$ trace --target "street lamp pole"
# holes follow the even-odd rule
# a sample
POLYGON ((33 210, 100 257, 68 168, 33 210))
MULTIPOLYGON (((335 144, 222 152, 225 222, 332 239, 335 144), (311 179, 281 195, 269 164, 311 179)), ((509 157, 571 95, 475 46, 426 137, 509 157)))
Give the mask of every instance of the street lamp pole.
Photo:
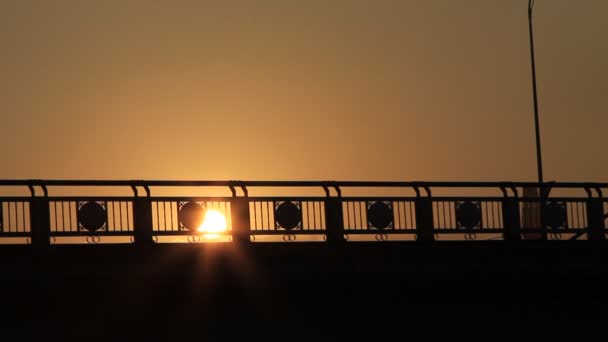
POLYGON ((537 91, 536 67, 535 58, 533 27, 533 11, 535 0, 529 0, 528 7, 528 14, 530 42, 531 64, 532 75, 533 91, 534 113, 535 128, 536 150, 537 166, 539 189, 542 193, 542 186, 544 182, 543 173, 541 144, 539 122, 538 96, 537 91))

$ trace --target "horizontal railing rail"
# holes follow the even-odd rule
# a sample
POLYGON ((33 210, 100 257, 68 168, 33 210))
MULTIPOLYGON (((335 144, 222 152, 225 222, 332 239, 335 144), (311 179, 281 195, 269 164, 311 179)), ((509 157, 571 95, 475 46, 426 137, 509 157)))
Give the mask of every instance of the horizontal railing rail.
POLYGON ((320 181, 166 181, 158 180, 0 180, 0 243, 30 243, 37 246, 46 246, 55 243, 108 243, 123 242, 141 244, 166 242, 230 241, 243 244, 255 241, 324 241, 332 243, 360 240, 415 240, 420 243, 431 243, 436 240, 564 240, 585 239, 597 241, 605 240, 608 220, 608 200, 603 197, 603 189, 608 188, 608 183, 570 182, 555 182, 539 184, 534 182, 424 182, 320 181), (158 187, 224 187, 231 192, 226 196, 157 196, 153 190, 158 187), (104 196, 92 192, 83 196, 56 196, 54 188, 80 187, 86 190, 90 187, 127 187, 132 195, 104 196), (316 188, 318 196, 286 195, 278 190, 269 195, 253 196, 250 188, 281 188, 316 188), (2 196, 2 187, 26 187, 30 196, 2 196), (478 189, 492 190, 495 195, 459 195, 458 191, 478 189), (346 195, 356 188, 372 189, 373 195, 346 195), (433 195, 440 188, 449 188, 454 195, 433 195), (576 195, 566 196, 556 189, 578 190, 576 195), (386 188, 402 188, 411 190, 396 195, 394 190, 382 191, 386 188))

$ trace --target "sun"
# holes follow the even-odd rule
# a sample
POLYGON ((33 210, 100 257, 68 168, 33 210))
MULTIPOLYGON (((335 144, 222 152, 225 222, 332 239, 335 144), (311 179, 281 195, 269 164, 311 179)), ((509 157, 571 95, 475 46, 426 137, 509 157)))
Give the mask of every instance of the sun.
POLYGON ((225 216, 219 211, 214 209, 208 209, 205 214, 203 222, 199 228, 198 227, 198 232, 203 233, 203 237, 210 239, 215 239, 222 235, 226 230, 227 225, 225 216))

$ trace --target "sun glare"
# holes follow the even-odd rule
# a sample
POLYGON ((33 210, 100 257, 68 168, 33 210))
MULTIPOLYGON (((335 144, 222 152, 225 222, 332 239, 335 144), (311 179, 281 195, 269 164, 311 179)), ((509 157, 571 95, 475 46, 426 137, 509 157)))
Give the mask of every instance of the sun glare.
POLYGON ((210 209, 206 211, 204 219, 202 224, 198 229, 199 232, 202 233, 205 238, 210 239, 215 239, 221 236, 222 233, 226 231, 227 224, 225 216, 217 210, 213 209, 210 209))

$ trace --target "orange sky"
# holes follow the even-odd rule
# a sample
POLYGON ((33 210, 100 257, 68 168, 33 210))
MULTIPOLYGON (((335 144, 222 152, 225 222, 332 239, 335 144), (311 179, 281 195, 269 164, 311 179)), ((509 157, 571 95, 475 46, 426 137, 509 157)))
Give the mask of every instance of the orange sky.
MULTIPOLYGON (((318 179, 383 180, 536 180, 526 7, 527 0, 315 1, 258 0, 254 1, 129 1, 7 0, 0 4, 0 112, 1 178, 318 179)), ((546 180, 608 181, 605 131, 608 124, 606 94, 608 49, 606 42, 608 1, 600 0, 538 0, 536 7, 537 56, 546 180)))

